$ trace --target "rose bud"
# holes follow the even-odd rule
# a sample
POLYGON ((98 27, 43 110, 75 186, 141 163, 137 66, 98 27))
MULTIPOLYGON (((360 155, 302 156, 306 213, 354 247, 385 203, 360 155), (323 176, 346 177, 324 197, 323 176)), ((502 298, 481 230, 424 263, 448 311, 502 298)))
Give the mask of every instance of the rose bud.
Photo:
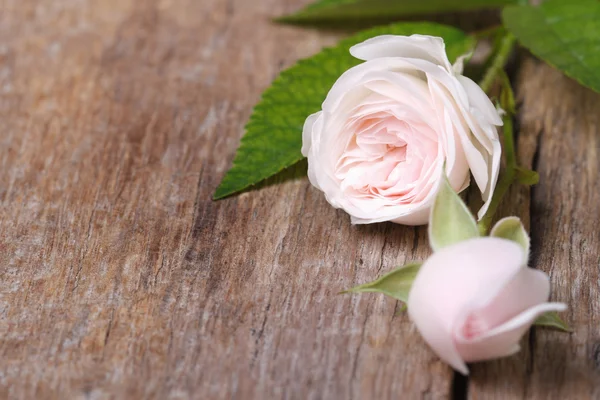
POLYGON ((379 36, 352 47, 350 53, 365 62, 345 72, 333 86, 319 112, 310 116, 304 125, 302 154, 308 158, 308 173, 310 182, 324 193, 328 202, 335 207, 344 209, 352 218, 352 223, 359 224, 387 221, 411 225, 426 224, 445 164, 445 171, 453 190, 460 191, 468 186, 471 172, 486 204, 479 212, 480 218, 487 209, 497 180, 501 150, 496 126, 503 125, 500 116, 487 96, 475 82, 461 75, 462 61, 452 66, 447 57, 443 40, 437 37, 413 35, 409 37, 399 36, 379 36))
POLYGON ((550 290, 549 278, 544 272, 526 267, 526 252, 517 243, 504 239, 488 237, 465 240, 444 248, 433 254, 422 266, 412 286, 407 303, 410 317, 426 341, 439 357, 463 374, 469 374, 465 363, 509 356, 519 351, 519 340, 540 315, 550 311, 562 311, 567 307, 561 303, 547 303, 550 290))

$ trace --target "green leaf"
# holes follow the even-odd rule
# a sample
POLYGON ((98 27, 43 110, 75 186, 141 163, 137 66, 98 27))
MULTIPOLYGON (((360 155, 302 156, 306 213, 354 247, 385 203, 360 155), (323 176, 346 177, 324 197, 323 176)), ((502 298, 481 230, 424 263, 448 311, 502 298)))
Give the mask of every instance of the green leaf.
POLYGON ((468 11, 479 9, 487 9, 505 6, 511 4, 517 4, 518 0, 421 0, 417 1, 411 0, 320 0, 310 5, 298 12, 278 19, 279 22, 302 25, 325 26, 329 27, 338 25, 349 26, 372 24, 397 20, 408 16, 447 12, 468 11))
POLYGON ((321 105, 330 89, 342 73, 361 62, 350 55, 349 50, 352 46, 374 36, 385 34, 400 35, 427 34, 444 38, 449 59, 453 60, 474 48, 475 40, 457 29, 433 23, 401 23, 372 29, 360 33, 340 42, 337 46, 325 49, 313 57, 301 61, 283 72, 263 94, 262 99, 256 106, 246 127, 246 133, 242 140, 231 168, 226 175, 214 195, 215 200, 231 195, 274 175, 301 160, 302 128, 307 117, 321 109, 321 105))
POLYGON ((525 5, 507 7, 503 12, 503 19, 506 26, 518 39, 522 45, 528 48, 533 54, 547 62, 582 84, 600 93, 600 3, 596 0, 548 0, 538 7, 525 5))
POLYGON ((547 312, 541 316, 533 323, 537 326, 547 327, 552 328, 566 332, 572 332, 572 330, 567 323, 562 320, 556 312, 547 312))
POLYGON ((513 241, 519 244, 525 251, 526 258, 528 258, 530 249, 530 239, 520 219, 516 217, 507 217, 498 221, 491 231, 490 236, 501 238, 513 241))
POLYGON ((524 185, 531 186, 535 185, 539 183, 539 174, 535 171, 530 170, 519 167, 515 168, 517 182, 524 185))
POLYGON ((444 173, 444 178, 432 208, 429 223, 429 239, 431 247, 436 251, 440 249, 458 242, 479 236, 479 231, 475 219, 463 201, 450 185, 444 173))
POLYGON ((370 292, 381 293, 406 303, 408 300, 408 296, 413 282, 417 275, 422 264, 420 263, 411 263, 390 272, 371 283, 369 283, 358 286, 341 293, 361 293, 370 292))

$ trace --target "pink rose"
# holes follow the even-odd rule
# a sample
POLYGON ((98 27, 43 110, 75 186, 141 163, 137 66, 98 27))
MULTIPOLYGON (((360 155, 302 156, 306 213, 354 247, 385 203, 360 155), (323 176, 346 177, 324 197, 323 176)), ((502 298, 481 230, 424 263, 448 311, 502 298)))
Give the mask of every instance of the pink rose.
POLYGON ((497 180, 501 150, 496 127, 502 124, 501 118, 486 94, 470 79, 461 75, 462 62, 452 66, 447 57, 443 40, 437 37, 413 35, 409 37, 399 36, 380 36, 355 46, 350 51, 354 57, 367 61, 344 73, 333 86, 319 112, 309 117, 304 125, 302 154, 308 157, 309 179, 313 185, 324 192, 327 200, 336 208, 341 208, 351 215, 353 223, 359 224, 386 221, 412 225, 425 224, 439 185, 443 167, 453 189, 459 192, 468 186, 471 171, 486 203, 479 213, 480 218, 487 209, 497 180))
POLYGON ((441 249, 423 264, 414 282, 408 297, 408 311, 411 318, 426 341, 443 360, 462 373, 467 375, 468 371, 465 363, 502 357, 511 355, 519 350, 519 340, 539 316, 548 311, 561 311, 567 308, 563 303, 548 303, 550 288, 548 276, 544 272, 526 267, 527 257, 523 248, 514 242, 500 238, 484 237, 464 241, 441 249))

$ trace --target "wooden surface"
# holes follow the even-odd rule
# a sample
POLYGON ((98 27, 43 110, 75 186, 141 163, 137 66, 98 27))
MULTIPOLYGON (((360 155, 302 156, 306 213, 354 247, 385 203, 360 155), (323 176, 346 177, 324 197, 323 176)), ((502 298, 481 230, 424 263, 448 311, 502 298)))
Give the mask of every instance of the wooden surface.
POLYGON ((532 221, 534 266, 551 274, 555 300, 569 302, 568 322, 576 329, 572 336, 535 329, 517 357, 473 366, 470 381, 459 379, 429 351, 397 303, 378 295, 338 296, 337 291, 367 281, 408 260, 425 258, 429 253, 425 229, 393 225, 351 226, 346 214, 332 209, 306 179, 292 180, 215 203, 209 198, 230 164, 252 106, 280 69, 334 41, 333 35, 269 24, 268 18, 299 8, 307 0, 68 0, 52 2, 6 0, 0 13, 0 380, 0 398, 82 398, 317 399, 422 398, 592 398, 600 396, 599 256, 600 186, 598 167, 600 98, 542 64, 528 60, 519 73, 518 93, 521 99, 520 159, 540 168, 542 182, 532 190, 514 189, 512 211, 532 221))
MULTIPOLYGON (((531 219, 532 249, 531 265, 548 273, 552 283, 552 299, 569 304, 569 311, 564 314, 574 333, 565 334, 545 329, 534 329, 524 343, 523 350, 518 356, 475 366, 469 385, 469 398, 476 399, 530 398, 535 399, 600 399, 600 159, 598 155, 600 148, 600 95, 584 88, 543 63, 529 59, 521 66, 517 87, 521 102, 519 142, 519 156, 523 164, 532 165, 540 174, 540 183, 531 189, 531 201, 522 201, 529 207, 531 219)), ((515 196, 523 196, 526 190, 520 189, 515 196)))

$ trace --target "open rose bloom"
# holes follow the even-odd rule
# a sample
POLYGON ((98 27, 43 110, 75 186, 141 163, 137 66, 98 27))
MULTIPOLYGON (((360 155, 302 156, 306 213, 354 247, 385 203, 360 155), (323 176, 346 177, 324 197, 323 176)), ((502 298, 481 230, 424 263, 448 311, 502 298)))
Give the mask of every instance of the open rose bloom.
POLYGON ((443 360, 464 374, 468 373, 466 362, 480 361, 507 356, 519 351, 519 340, 540 315, 550 311, 561 311, 567 308, 563 303, 547 303, 550 289, 549 278, 544 272, 526 267, 527 257, 522 247, 514 242, 500 238, 484 237, 464 241, 439 250, 423 264, 412 286, 408 300, 408 311, 411 318, 426 341, 443 360))
POLYGON ((356 224, 386 221, 412 225, 427 224, 430 208, 438 188, 443 167, 453 189, 459 192, 468 186, 471 172, 486 204, 479 212, 480 217, 486 212, 497 180, 501 149, 496 126, 503 124, 498 112, 484 92, 470 79, 461 75, 462 62, 452 66, 447 57, 443 40, 437 37, 413 35, 376 37, 353 47, 350 54, 365 62, 349 70, 340 77, 331 90, 322 106, 322 110, 308 118, 304 127, 302 153, 308 158, 309 178, 312 184, 324 192, 327 200, 335 207, 344 209, 356 224))

